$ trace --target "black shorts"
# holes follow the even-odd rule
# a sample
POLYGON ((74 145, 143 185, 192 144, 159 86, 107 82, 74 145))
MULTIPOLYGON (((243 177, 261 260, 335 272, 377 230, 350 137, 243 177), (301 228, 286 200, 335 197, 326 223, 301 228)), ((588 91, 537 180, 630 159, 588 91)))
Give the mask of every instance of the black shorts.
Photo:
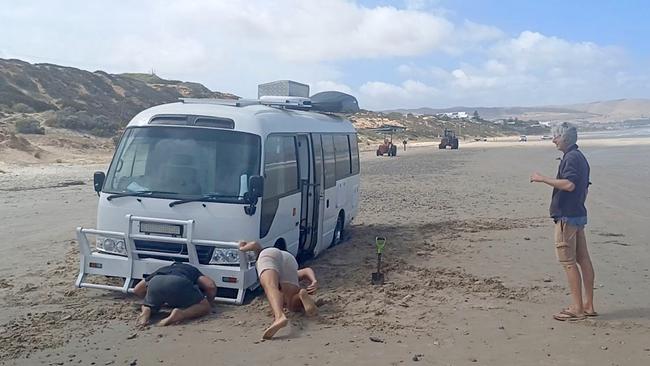
POLYGON ((162 305, 166 304, 170 307, 175 308, 186 308, 201 302, 205 297, 196 285, 184 277, 173 275, 157 275, 148 282, 147 292, 144 300, 143 305, 150 307, 154 312, 158 311, 162 305))

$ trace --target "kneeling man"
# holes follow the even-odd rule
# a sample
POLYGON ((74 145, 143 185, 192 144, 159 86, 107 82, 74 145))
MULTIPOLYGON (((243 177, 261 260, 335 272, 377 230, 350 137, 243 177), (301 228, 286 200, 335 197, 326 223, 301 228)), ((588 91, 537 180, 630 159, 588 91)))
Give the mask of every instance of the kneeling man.
POLYGON ((165 326, 175 324, 185 320, 195 318, 209 314, 211 310, 211 305, 216 295, 217 288, 215 282, 210 278, 204 275, 196 268, 188 264, 175 262, 171 265, 161 267, 135 286, 133 293, 144 299, 140 314, 137 321, 137 326, 144 326, 148 324, 152 313, 157 312, 161 306, 166 305, 172 308, 170 315, 160 321, 158 325, 165 326))
POLYGON ((292 254, 273 247, 263 249, 256 241, 246 242, 241 241, 239 244, 241 252, 252 251, 258 256, 256 267, 260 281, 272 309, 275 321, 263 333, 263 339, 271 339, 277 331, 288 324, 288 320, 283 311, 285 307, 291 311, 298 312, 304 311, 307 316, 315 316, 319 310, 310 295, 314 294, 318 286, 314 271, 310 268, 298 269, 298 263, 292 254), (310 282, 304 290, 300 286, 300 280, 310 282))

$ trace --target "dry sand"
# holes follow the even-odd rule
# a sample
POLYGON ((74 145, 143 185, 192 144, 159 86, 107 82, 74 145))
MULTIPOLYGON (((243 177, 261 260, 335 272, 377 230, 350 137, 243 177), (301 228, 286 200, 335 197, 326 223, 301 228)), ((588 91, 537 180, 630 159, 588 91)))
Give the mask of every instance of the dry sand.
POLYGON ((308 263, 317 273, 322 287, 317 295, 321 313, 315 320, 291 314, 290 327, 281 331, 277 340, 260 342, 260 334, 270 320, 263 293, 254 293, 243 307, 219 305, 204 319, 173 327, 136 330, 137 299, 123 294, 73 288, 78 266, 74 227, 94 225, 96 200, 91 181, 92 171, 106 168, 106 163, 91 165, 61 164, 19 166, 8 164, 0 165, 0 252, 4 258, 0 267, 0 364, 169 365, 186 364, 273 365, 393 365, 419 363, 437 365, 645 365, 650 364, 650 296, 648 290, 650 254, 646 238, 649 219, 650 141, 646 139, 626 139, 623 147, 614 140, 585 141, 584 151, 591 163, 593 184, 589 198, 590 222, 586 230, 596 270, 596 305, 601 317, 569 324, 555 321, 550 316, 568 303, 562 269, 555 261, 551 239, 552 224, 547 217, 550 188, 527 182, 532 170, 554 175, 560 153, 549 143, 480 142, 462 145, 459 151, 441 151, 432 146, 410 147, 396 158, 376 157, 372 151, 362 154, 362 210, 347 234, 348 240, 308 263), (387 284, 376 288, 369 284, 374 265, 373 238, 379 234, 388 239, 385 257, 387 284))

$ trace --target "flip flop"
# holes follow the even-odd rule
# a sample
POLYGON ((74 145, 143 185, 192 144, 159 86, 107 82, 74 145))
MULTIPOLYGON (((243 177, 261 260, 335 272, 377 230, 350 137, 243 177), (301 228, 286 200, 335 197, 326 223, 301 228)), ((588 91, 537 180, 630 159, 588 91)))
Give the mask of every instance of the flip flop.
MULTIPOLYGON (((584 315, 587 317, 595 317, 599 316, 599 313, 595 312, 597 311, 591 312, 586 312, 585 310, 584 315)), ((570 308, 566 308, 562 311, 565 312, 567 312, 571 313, 571 312, 570 308)))
POLYGON ((586 318, 586 316, 585 315, 581 316, 577 316, 577 315, 567 310, 562 310, 562 311, 558 313, 553 315, 553 319, 560 321, 573 321, 582 320, 586 318))

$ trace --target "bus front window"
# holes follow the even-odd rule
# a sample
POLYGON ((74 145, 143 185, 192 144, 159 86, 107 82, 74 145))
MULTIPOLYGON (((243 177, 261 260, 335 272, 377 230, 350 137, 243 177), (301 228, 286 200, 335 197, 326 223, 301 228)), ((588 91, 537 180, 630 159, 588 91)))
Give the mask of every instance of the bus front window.
POLYGON ((233 197, 241 197, 247 190, 248 177, 259 174, 260 154, 260 136, 240 132, 212 129, 180 127, 155 127, 129 128, 122 139, 108 173, 103 192, 114 193, 149 191, 159 192, 163 195, 170 195, 174 198, 181 196, 189 197, 207 195, 217 195, 233 197))

